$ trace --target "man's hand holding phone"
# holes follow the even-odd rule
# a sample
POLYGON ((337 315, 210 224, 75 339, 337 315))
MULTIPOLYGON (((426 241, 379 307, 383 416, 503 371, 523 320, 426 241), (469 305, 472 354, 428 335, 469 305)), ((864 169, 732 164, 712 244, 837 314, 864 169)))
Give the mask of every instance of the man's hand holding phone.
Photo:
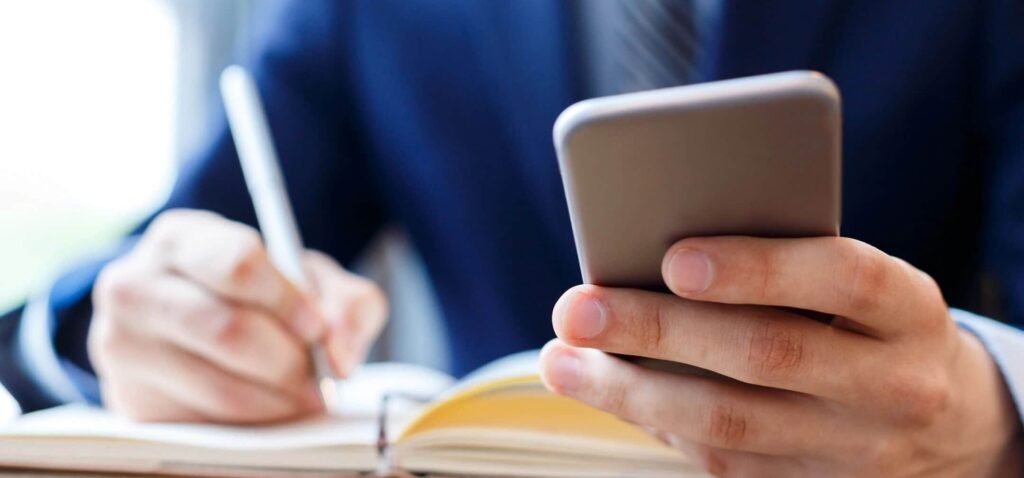
POLYGON ((930 277, 901 260, 865 244, 845 238, 767 239, 744 237, 691 238, 675 244, 663 258, 662 274, 673 295, 638 290, 582 286, 569 290, 554 307, 553 320, 558 339, 547 345, 542 355, 543 376, 550 388, 648 428, 668 443, 690 453, 718 476, 1018 476, 1021 467, 1020 421, 997 368, 980 342, 954 324, 938 287, 930 277), (601 351, 674 361, 717 372, 736 381, 652 371, 608 355, 601 351), (787 311, 785 307, 825 312, 837 317, 830 325, 787 311))
POLYGON ((133 252, 105 267, 94 291, 94 313, 89 340, 90 355, 99 376, 105 405, 134 419, 163 421, 268 422, 322 411, 313 380, 305 346, 312 341, 323 341, 335 372, 344 377, 362 360, 386 319, 387 306, 383 292, 372 282, 350 273, 324 254, 308 251, 303 259, 314 290, 299 290, 272 265, 256 230, 207 212, 180 210, 164 212, 149 228, 133 252))

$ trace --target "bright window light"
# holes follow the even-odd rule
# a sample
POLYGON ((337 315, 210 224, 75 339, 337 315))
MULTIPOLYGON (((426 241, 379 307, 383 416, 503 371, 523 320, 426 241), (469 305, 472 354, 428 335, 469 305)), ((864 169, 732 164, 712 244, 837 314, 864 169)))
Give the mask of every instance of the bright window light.
POLYGON ((178 52, 178 28, 173 8, 161 0, 11 0, 0 2, 0 309, 16 302, 60 265, 109 241, 160 204, 169 192, 176 168, 175 119, 178 52))

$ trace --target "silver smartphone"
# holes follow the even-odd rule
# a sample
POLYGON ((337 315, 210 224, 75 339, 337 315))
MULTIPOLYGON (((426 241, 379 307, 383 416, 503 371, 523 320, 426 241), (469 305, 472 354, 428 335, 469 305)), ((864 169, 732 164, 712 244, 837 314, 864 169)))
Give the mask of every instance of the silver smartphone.
POLYGON ((821 73, 796 71, 584 100, 567 108, 554 123, 554 139, 584 283, 606 286, 667 291, 661 272, 662 258, 670 246, 680 239, 697 236, 740 235, 771 237, 838 236, 841 211, 841 127, 840 96, 835 84, 821 73))
POLYGON ((584 282, 596 285, 666 290, 661 274, 661 259, 671 244, 686 237, 724 235, 779 237, 838 236, 841 210, 841 120, 839 92, 831 80, 818 72, 796 71, 591 99, 571 105, 559 116, 554 127, 554 140, 584 282))

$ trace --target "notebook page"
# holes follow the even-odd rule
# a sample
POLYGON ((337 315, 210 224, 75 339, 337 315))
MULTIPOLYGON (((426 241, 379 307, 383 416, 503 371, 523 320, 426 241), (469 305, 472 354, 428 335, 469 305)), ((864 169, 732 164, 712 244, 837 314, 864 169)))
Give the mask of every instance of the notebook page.
MULTIPOLYGON (((423 393, 434 395, 448 387, 453 380, 441 373, 413 365, 383 363, 366 365, 339 385, 340 408, 345 415, 337 417, 317 417, 291 423, 254 426, 233 426, 183 423, 137 423, 109 413, 103 409, 84 405, 71 405, 29 414, 0 427, 0 440, 16 438, 45 438, 124 439, 232 450, 277 450, 344 445, 366 445, 375 443, 377 436, 377 416, 381 395, 386 392, 423 393)), ((392 410, 394 427, 400 427, 418 411, 418 407, 408 405, 402 410, 392 410)))
POLYGON ((114 439, 136 440, 214 448, 247 450, 300 448, 344 444, 361 444, 370 443, 375 439, 376 423, 371 419, 320 417, 299 422, 278 425, 251 427, 177 423, 137 423, 109 413, 103 409, 82 405, 68 405, 49 410, 28 414, 0 430, 0 438, 31 437, 114 439))
MULTIPOLYGON (((336 387, 338 400, 338 409, 344 416, 361 417, 376 417, 384 394, 399 393, 417 397, 432 398, 453 386, 455 381, 452 377, 432 369, 415 365, 391 362, 365 364, 346 380, 339 380, 336 387)), ((409 403, 405 401, 396 401, 389 411, 395 413, 408 410, 409 403)))

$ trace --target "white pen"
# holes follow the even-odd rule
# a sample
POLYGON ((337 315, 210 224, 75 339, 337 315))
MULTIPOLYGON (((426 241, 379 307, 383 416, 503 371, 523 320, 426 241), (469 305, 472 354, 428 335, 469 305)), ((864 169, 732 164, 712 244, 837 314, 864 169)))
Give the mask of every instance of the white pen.
MULTIPOLYGON (((224 70, 220 79, 220 86, 229 124, 241 164, 243 173, 271 261, 290 280, 300 288, 305 289, 308 285, 301 258, 304 248, 288 197, 264 110, 255 82, 250 74, 242 67, 233 64, 224 70)), ((336 405, 336 379, 329 364, 324 348, 318 342, 307 345, 322 400, 328 413, 333 413, 336 405)))

